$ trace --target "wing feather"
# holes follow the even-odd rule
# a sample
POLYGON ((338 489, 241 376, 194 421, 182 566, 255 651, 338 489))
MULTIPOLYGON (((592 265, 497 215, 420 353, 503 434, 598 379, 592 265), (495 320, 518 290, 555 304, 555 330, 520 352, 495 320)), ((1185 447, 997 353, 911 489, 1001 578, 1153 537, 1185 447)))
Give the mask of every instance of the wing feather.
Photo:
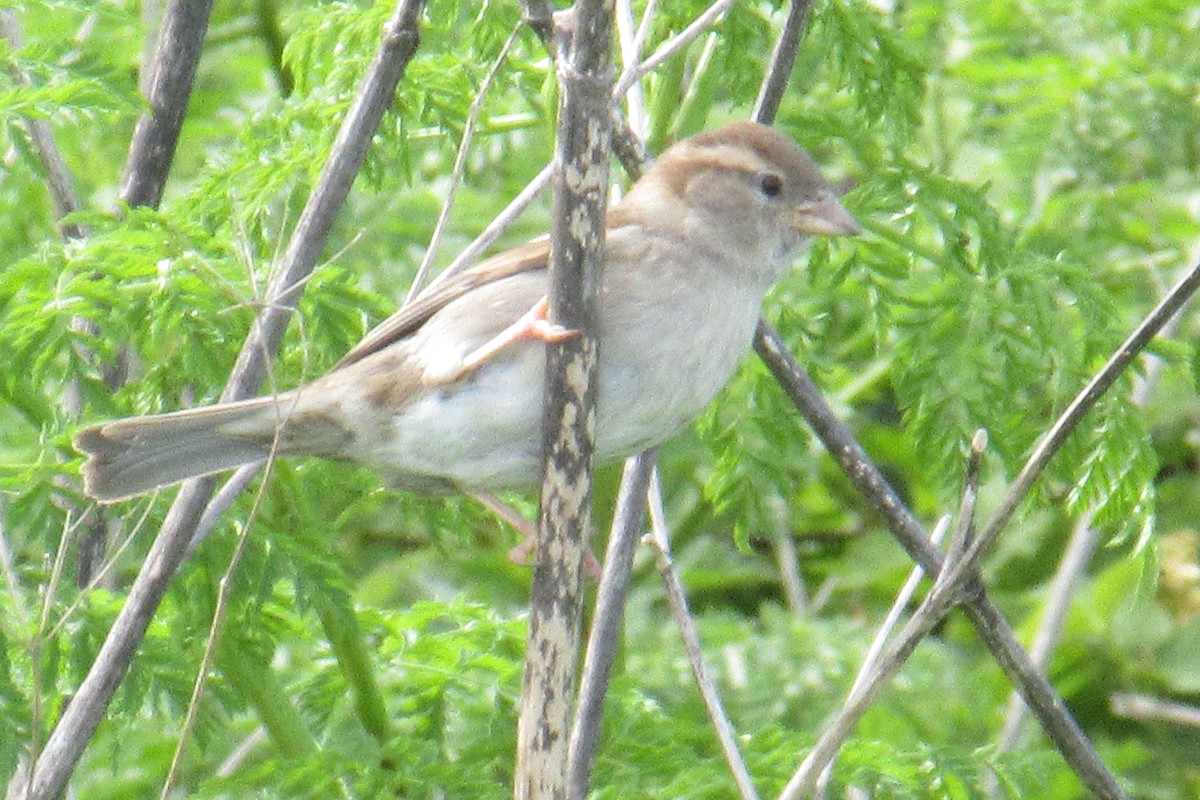
POLYGON ((478 287, 521 273, 547 269, 549 250, 549 237, 542 237, 516 247, 490 258, 446 281, 436 284, 400 309, 373 329, 335 365, 334 370, 341 369, 385 348, 395 342, 411 335, 448 304, 478 287))

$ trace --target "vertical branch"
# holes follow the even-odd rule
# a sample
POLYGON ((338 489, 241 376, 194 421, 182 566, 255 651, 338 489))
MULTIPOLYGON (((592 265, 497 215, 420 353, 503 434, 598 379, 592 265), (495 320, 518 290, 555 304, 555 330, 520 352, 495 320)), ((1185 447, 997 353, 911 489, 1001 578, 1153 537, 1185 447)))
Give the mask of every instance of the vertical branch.
POLYGON ((582 568, 590 519, 596 357, 595 304, 602 267, 610 143, 612 0, 579 0, 575 7, 569 54, 558 62, 561 93, 556 143, 550 265, 550 312, 553 321, 580 334, 548 347, 543 440, 544 461, 537 561, 534 571, 514 789, 516 798, 565 798, 569 728, 574 696, 582 601, 582 568))

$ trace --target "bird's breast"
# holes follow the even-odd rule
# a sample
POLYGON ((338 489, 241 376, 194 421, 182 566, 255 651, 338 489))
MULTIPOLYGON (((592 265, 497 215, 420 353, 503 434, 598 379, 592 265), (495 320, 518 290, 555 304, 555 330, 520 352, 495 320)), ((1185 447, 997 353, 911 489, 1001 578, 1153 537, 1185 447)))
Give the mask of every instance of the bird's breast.
POLYGON ((726 285, 713 292, 676 291, 673 296, 640 299, 601 321, 599 392, 597 402, 597 451, 602 461, 623 456, 658 443, 697 417, 732 376, 749 349, 759 314, 761 295, 745 287, 726 285))

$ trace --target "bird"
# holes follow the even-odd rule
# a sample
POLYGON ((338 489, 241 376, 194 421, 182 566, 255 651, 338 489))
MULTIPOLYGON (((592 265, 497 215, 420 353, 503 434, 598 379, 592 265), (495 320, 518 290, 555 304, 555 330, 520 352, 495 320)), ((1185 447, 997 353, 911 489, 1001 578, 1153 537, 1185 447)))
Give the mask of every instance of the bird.
MULTIPOLYGON (((79 430, 73 443, 87 458, 81 469, 86 495, 109 504, 191 478, 225 471, 275 455, 316 457, 361 463, 394 487, 419 493, 490 492, 536 485, 540 476, 546 343, 576 334, 548 321, 549 238, 543 237, 502 252, 430 288, 372 330, 326 374, 291 390, 251 399, 106 422, 79 430)), ((732 376, 750 348, 765 295, 811 238, 856 235, 861 229, 810 156, 789 137, 768 126, 742 120, 683 139, 666 149, 607 213, 603 266, 596 296, 597 377, 594 459, 600 465, 656 445, 696 418, 732 376)))

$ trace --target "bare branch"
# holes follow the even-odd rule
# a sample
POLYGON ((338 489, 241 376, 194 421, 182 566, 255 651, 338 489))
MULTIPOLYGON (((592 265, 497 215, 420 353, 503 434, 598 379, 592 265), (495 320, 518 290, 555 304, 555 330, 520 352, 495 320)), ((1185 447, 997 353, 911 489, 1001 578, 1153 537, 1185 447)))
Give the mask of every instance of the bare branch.
POLYGON ((159 800, 168 800, 181 769, 185 750, 199 713, 199 706, 216 656, 231 593, 232 579, 240 563, 255 519, 261 506, 264 486, 260 485, 254 504, 239 535, 228 565, 218 584, 218 592, 204 652, 197 670, 182 729, 178 737, 169 768, 161 789, 159 800))
MULTIPOLYGON (((887 643, 902 617, 925 574, 924 568, 917 564, 911 571, 863 657, 862 663, 847 695, 854 696, 870 681, 873 673, 877 669, 887 643)), ((813 783, 817 797, 825 797, 833 769, 838 753, 834 753, 813 783)), ((931 534, 931 541, 935 546, 940 544, 945 535, 950 529, 952 517, 948 514, 941 518, 931 534)))
POLYGON ((1010 520, 1038 477, 1083 417, 1108 390, 1161 329, 1200 287, 1200 263, 1182 278, 1118 348, 1105 365, 1076 396, 1037 445, 979 536, 945 577, 946 591, 952 591, 976 565, 1010 520))
MULTIPOLYGON (((872 507, 881 514, 905 550, 932 575, 941 569, 941 554, 930 543, 924 531, 851 434, 825 402, 807 374, 796 363, 775 331, 761 319, 754 348, 826 447, 872 507)), ((969 599, 964 610, 1003 671, 1013 683, 1078 776, 1100 798, 1121 798, 1125 795, 1044 675, 1032 664, 1003 615, 983 593, 969 599)), ((756 108, 756 119, 765 123, 773 121, 778 104, 770 100, 778 93, 767 86, 780 81, 792 70, 781 44, 776 50, 756 108)), ((789 14, 789 28, 794 18, 789 14)))
POLYGON ((450 216, 458 190, 463 180, 467 157, 484 104, 496 77, 520 31, 519 24, 509 35, 476 93, 467 115, 449 182, 449 187, 428 246, 405 299, 406 303, 411 302, 421 290, 434 261, 450 216))
POLYGON ((657 67, 690 44, 697 37, 718 21, 721 16, 733 5, 734 0, 716 0, 685 29, 660 46, 656 51, 640 63, 627 66, 618 80, 613 93, 615 98, 621 98, 634 82, 657 67))
MULTIPOLYGON (((616 20, 621 56, 621 62, 626 65, 635 63, 641 58, 640 46, 634 26, 634 12, 631 0, 616 0, 616 20)), ((625 100, 631 126, 637 135, 644 136, 646 131, 646 117, 644 92, 640 83, 635 82, 626 93, 625 100)))
POLYGON ((436 276, 430 284, 430 288, 472 266, 478 259, 513 223, 516 219, 550 183, 553 173, 553 165, 546 165, 530 182, 454 260, 448 267, 436 276))
POLYGON ((792 0, 784 26, 773 52, 770 65, 762 83, 752 116, 755 120, 765 124, 771 124, 776 117, 785 92, 787 88, 801 41, 806 31, 814 0, 792 0))
POLYGON ((141 114, 136 124, 119 193, 120 198, 130 206, 158 206, 176 149, 192 88, 212 10, 213 0, 171 0, 164 17, 153 59, 146 98, 149 109, 141 114))
POLYGON ((276 353, 302 286, 319 258, 337 213, 341 207, 360 168, 373 135, 418 44, 417 24, 424 0, 402 0, 393 16, 385 26, 381 45, 335 139, 329 157, 300 217, 278 271, 272 278, 268 293, 268 305, 256 320, 221 399, 227 401, 242 399, 255 393, 262 384, 267 362, 276 353))
POLYGON ((652 476, 649 495, 652 530, 649 540, 653 550, 657 567, 663 579, 672 616, 683 640, 693 674, 710 719, 714 727, 724 756, 743 800, 755 800, 758 796, 748 769, 737 745, 736 733, 722 706, 717 690, 702 652, 699 635, 688 607, 682 583, 672 561, 670 550, 669 534, 657 471, 652 476))
MULTIPOLYGON (((781 794, 780 800, 798 800, 817 785, 827 773, 841 746, 857 724, 889 677, 899 669, 923 639, 954 605, 953 594, 940 595, 935 590, 927 596, 894 642, 880 654, 878 646, 882 640, 877 637, 841 709, 824 731, 781 794)), ((958 517, 946 563, 951 563, 950 554, 963 552, 962 543, 968 540, 973 523, 981 459, 987 443, 987 436, 980 430, 973 439, 969 453, 958 517)), ((915 570, 908 582, 914 590, 920 575, 915 570)), ((892 612, 902 611, 903 606, 896 603, 892 612)), ((900 614, 891 612, 888 617, 895 620, 900 614)))
POLYGON ((531 593, 529 631, 519 724, 515 795, 520 800, 566 797, 568 746, 579 648, 583 567, 590 527, 591 477, 594 444, 596 373, 595 302, 603 264, 610 139, 612 0, 580 0, 573 6, 570 54, 557 62, 561 94, 557 132, 549 275, 551 320, 580 334, 547 347, 542 481, 538 549, 531 593))
POLYGON ((1167 701, 1144 695, 1125 693, 1117 693, 1111 699, 1111 709, 1115 715, 1131 719, 1156 722, 1163 722, 1193 728, 1200 728, 1200 708, 1190 705, 1167 701))
MULTIPOLYGON (((267 358, 277 351, 292 306, 298 298, 299 288, 318 257, 335 215, 342 204, 390 98, 418 44, 417 26, 424 0, 400 0, 395 13, 385 26, 382 43, 336 139, 329 158, 293 235, 280 272, 272 282, 270 300, 252 330, 222 398, 239 399, 253 394, 261 384, 267 358)), ((216 484, 212 477, 184 483, 130 591, 124 605, 81 686, 59 720, 34 767, 26 800, 50 800, 60 795, 145 634, 152 617, 180 563, 216 484)))
MULTIPOLYGON (((942 555, 930 542, 926 533, 853 436, 824 400, 816 386, 787 350, 779 335, 761 320, 754 346, 756 351, 829 452, 874 510, 882 516, 889 529, 912 558, 923 566, 928 574, 937 575, 942 567, 942 555)), ((1100 798, 1124 798, 1123 792, 1044 675, 1031 663, 1004 617, 986 595, 981 594, 967 599, 964 610, 1001 668, 1018 689, 1064 757, 1086 786, 1100 798)))
MULTIPOLYGON (((1037 668, 1044 672, 1062 634, 1066 617, 1097 544, 1097 533, 1092 526, 1093 513, 1087 512, 1076 524, 1049 589, 1044 611, 1030 648, 1030 658, 1037 668)), ((1026 714, 1026 708, 1019 695, 1014 692, 1006 709, 1005 720, 998 741, 999 749, 1003 752, 1009 751, 1016 745, 1026 714)), ((1134 405, 1144 407, 1157 383, 1165 364, 1164 360, 1152 354, 1147 354, 1144 372, 1136 377, 1131 399, 1134 405)), ((1175 314, 1161 329, 1160 336, 1172 336, 1182 317, 1175 314)), ((1165 296, 1168 287, 1162 282, 1159 270, 1151 270, 1148 276, 1161 295, 1165 296)), ((988 796, 996 796, 1000 785, 993 774, 988 796)))
POLYGON ((634 553, 645 515, 647 493, 656 458, 656 449, 650 449, 626 460, 616 504, 611 531, 603 565, 581 678, 579 699, 570 737, 567 797, 571 800, 582 800, 586 794, 597 751, 604 699, 618 646, 634 553))
POLYGON ((803 578, 799 569, 799 555, 790 531, 782 527, 774 533, 773 539, 776 562, 779 572, 787 607, 795 617, 802 618, 810 612, 810 606, 803 578))
POLYGON ((970 444, 961 497, 956 522, 946 556, 946 562, 954 561, 960 558, 974 535, 975 523, 975 516, 982 460, 987 448, 988 438, 986 430, 978 428, 970 444))
MULTIPOLYGON (((1029 656, 1035 668, 1044 673, 1064 627, 1070 605, 1097 544, 1097 534, 1092 525, 1092 514, 1087 513, 1076 525, 1050 587, 1041 621, 1030 648, 1029 656)), ((1025 704, 1015 692, 1010 699, 998 745, 1001 751, 1009 751, 1016 744, 1025 716, 1025 704)))

